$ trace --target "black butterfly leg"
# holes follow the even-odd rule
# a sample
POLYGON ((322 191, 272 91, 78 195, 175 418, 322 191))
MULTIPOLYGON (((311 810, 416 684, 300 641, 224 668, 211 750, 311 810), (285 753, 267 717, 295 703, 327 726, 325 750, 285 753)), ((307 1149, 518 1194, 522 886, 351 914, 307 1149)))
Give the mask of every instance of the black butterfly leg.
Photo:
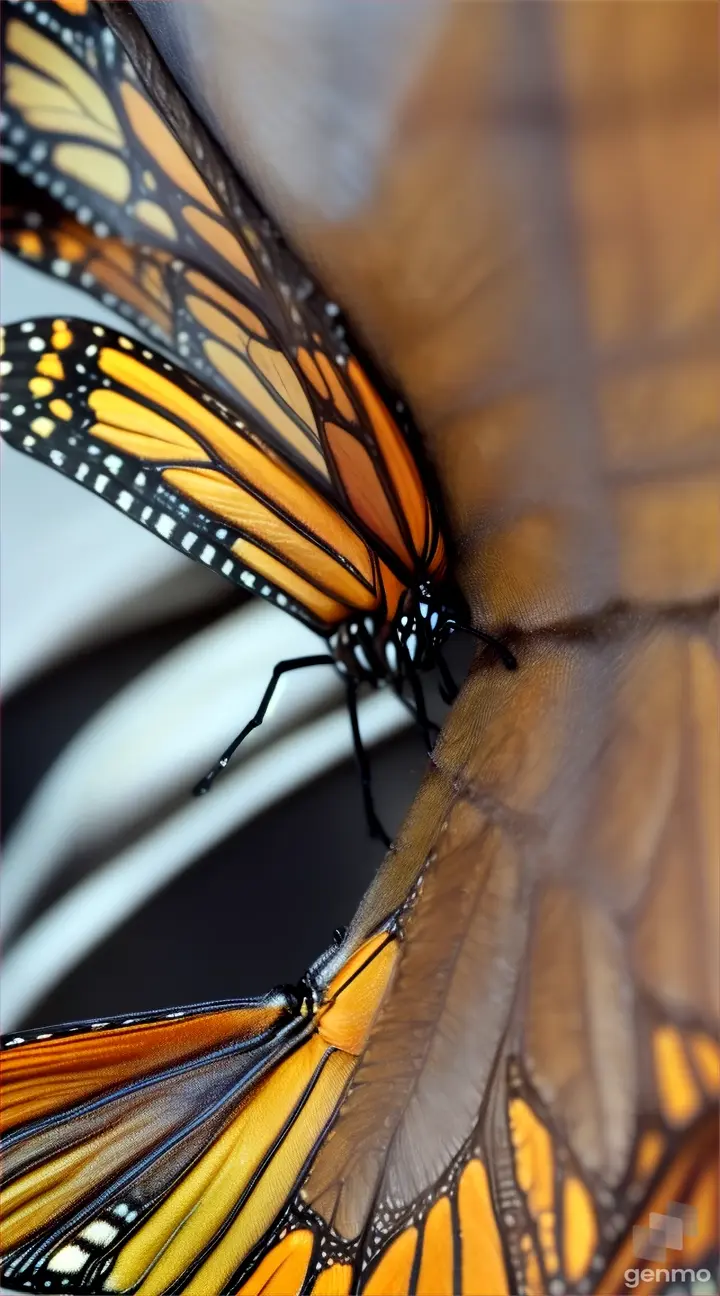
MULTIPOLYGON (((420 721, 416 707, 403 694, 400 687, 396 686, 394 690, 395 694, 400 702, 413 718, 416 724, 420 727, 420 721)), ((441 729, 440 725, 428 716, 427 719, 427 724, 430 730, 434 730, 438 736, 441 729)))
POLYGON ((370 764, 363 744, 359 726, 357 706, 357 682, 350 677, 346 679, 347 706, 350 718, 355 754, 359 769, 365 814, 369 833, 371 837, 382 841, 388 849, 391 844, 391 840, 385 831, 376 814, 372 792, 370 764))
POLYGON ((275 690, 282 676, 291 671, 319 665, 334 665, 334 658, 328 654, 295 658, 280 662, 275 667, 260 704, 255 714, 229 746, 206 776, 193 789, 194 795, 202 795, 208 791, 219 772, 225 768, 234 753, 251 731, 261 726, 275 690))
POLYGON ((412 662, 408 663, 407 677, 410 683, 414 700, 417 724, 421 731, 428 755, 432 753, 433 743, 430 733, 431 722, 429 720, 427 713, 423 688, 417 672, 412 662))
POLYGON ((443 700, 448 704, 452 704, 458 696, 459 689, 440 648, 438 648, 435 655, 436 664, 437 664, 440 676, 440 694, 443 700))

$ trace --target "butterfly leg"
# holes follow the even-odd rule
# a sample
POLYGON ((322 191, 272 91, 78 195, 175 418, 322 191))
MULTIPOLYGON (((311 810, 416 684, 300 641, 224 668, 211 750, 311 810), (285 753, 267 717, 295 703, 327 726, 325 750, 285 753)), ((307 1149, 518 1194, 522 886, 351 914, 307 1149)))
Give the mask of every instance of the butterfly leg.
POLYGON ((259 706, 254 715, 225 751, 209 772, 196 786, 193 790, 194 795, 201 795, 207 792, 220 771, 226 767, 233 754, 251 731, 261 726, 276 688, 282 676, 288 672, 316 665, 334 665, 334 658, 328 654, 322 654, 291 659, 278 663, 273 670, 272 675, 259 706))
POLYGON ((442 653, 442 649, 438 649, 435 658, 440 677, 440 685, 439 689, 441 698, 449 705, 453 703, 458 695, 459 689, 448 665, 442 653))
POLYGON ((430 732, 431 726, 436 728, 428 718, 423 687, 417 672, 412 662, 408 662, 407 676, 412 690, 414 701, 414 710, 417 724, 421 731, 428 755, 430 755, 434 744, 430 732))
POLYGON ((391 840, 384 829, 376 814, 372 792, 371 773, 368 757, 363 744, 359 726, 357 706, 357 682, 351 678, 346 678, 346 687, 347 705, 350 718, 355 754, 359 769, 365 814, 369 833, 371 837, 382 841, 388 849, 391 844, 391 840))
MULTIPOLYGON (((394 691, 398 699, 413 718, 416 724, 420 724, 417 710, 413 703, 404 696, 400 687, 396 687, 394 691)), ((440 725, 428 716, 427 719, 427 724, 430 730, 434 730, 436 735, 439 735, 441 729, 440 725)))

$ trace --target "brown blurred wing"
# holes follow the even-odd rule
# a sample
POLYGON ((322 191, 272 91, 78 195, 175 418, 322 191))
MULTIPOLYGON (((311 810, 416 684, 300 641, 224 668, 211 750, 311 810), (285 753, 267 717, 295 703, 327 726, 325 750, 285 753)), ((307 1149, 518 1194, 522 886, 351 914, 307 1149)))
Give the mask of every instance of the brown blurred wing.
MULTIPOLYGON (((602 641, 535 639, 520 656, 517 675, 490 668, 475 677, 459 704, 457 724, 435 753, 447 820, 423 872, 422 887, 407 918, 399 967, 332 1132, 317 1155, 304 1188, 305 1201, 342 1237, 355 1242, 367 1292, 460 1292, 617 1290, 617 1255, 630 1256, 632 1228, 650 1228, 649 1214, 688 1210, 684 1249, 666 1253, 674 1264, 704 1264, 717 1248, 717 1107, 720 1076, 717 1031, 718 871, 718 661, 702 621, 663 622, 655 629, 642 620, 622 622, 602 641)), ((361 907, 355 930, 362 931, 363 914, 394 903, 402 857, 387 866, 361 907)))

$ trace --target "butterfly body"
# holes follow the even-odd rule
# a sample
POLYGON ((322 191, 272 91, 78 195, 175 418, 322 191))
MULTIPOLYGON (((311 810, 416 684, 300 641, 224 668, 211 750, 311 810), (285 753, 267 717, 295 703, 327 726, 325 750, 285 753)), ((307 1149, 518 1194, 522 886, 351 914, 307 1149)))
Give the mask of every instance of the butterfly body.
POLYGON ((433 588, 421 583, 416 589, 410 588, 404 594, 392 621, 370 617, 345 622, 330 639, 330 646, 341 673, 372 684, 387 682, 397 687, 401 686, 410 670, 430 669, 435 663, 439 649, 451 633, 457 615, 451 602, 452 591, 433 588))

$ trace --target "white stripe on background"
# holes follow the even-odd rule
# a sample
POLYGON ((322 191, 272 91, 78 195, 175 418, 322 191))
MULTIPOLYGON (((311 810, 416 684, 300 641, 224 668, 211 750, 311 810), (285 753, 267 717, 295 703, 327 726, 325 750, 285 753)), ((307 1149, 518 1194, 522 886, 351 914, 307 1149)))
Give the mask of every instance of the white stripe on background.
MULTIPOLYGON (((4 1031, 13 1030, 58 982, 151 897, 221 839, 347 757, 353 751, 350 724, 344 707, 294 732, 225 776, 209 796, 186 804, 157 828, 75 887, 39 918, 5 955, 2 1004, 4 1031)), ((383 690, 365 699, 360 705, 361 727, 368 747, 392 735, 410 723, 408 715, 391 692, 383 690)))

